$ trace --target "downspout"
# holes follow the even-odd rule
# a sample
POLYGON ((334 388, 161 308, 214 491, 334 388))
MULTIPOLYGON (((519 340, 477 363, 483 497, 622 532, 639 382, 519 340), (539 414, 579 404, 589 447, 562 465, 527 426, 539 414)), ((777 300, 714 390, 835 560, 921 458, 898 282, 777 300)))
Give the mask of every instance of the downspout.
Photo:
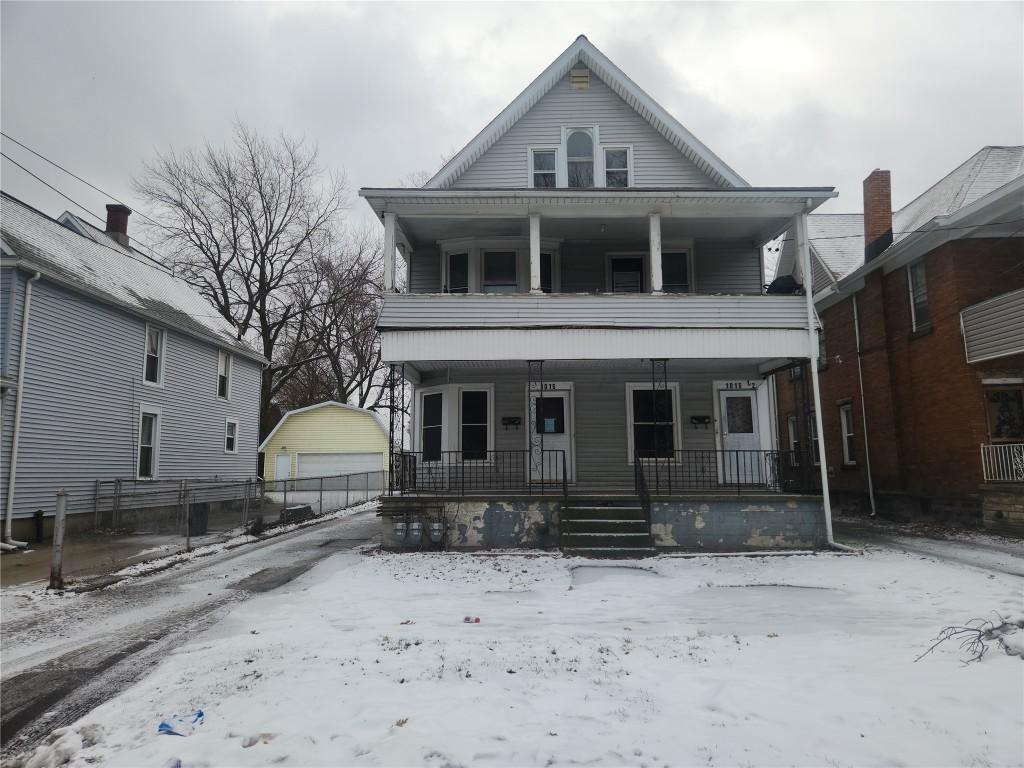
POLYGON ((41 274, 37 272, 26 283, 22 320, 17 383, 15 397, 15 410, 8 482, 3 539, 3 550, 26 547, 28 543, 14 540, 12 534, 13 508, 20 433, 24 380, 28 342, 29 324, 33 283, 40 279, 41 274))
POLYGON ((827 462, 824 445, 825 437, 823 427, 818 367, 819 347, 815 323, 816 313, 814 308, 813 289, 811 277, 810 249, 807 228, 807 214, 806 209, 796 216, 797 242, 804 282, 810 365, 812 381, 812 391, 815 408, 815 424, 818 437, 817 439, 827 542, 831 548, 842 548, 834 542, 833 534, 831 505, 829 491, 827 462))
POLYGON ((865 462, 867 477, 867 482, 872 518, 877 515, 871 468, 865 394, 861 358, 862 354, 859 327, 858 305, 855 291, 851 296, 855 336, 861 409, 862 413, 862 426, 864 438, 865 462))

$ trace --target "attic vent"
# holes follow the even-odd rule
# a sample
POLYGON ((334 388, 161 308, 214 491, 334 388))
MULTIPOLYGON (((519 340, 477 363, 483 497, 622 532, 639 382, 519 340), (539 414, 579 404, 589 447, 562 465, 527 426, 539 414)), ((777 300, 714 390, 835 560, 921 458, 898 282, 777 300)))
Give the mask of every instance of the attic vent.
POLYGON ((590 70, 583 68, 578 69, 574 69, 570 71, 570 85, 572 88, 582 90, 589 89, 590 83, 590 70))

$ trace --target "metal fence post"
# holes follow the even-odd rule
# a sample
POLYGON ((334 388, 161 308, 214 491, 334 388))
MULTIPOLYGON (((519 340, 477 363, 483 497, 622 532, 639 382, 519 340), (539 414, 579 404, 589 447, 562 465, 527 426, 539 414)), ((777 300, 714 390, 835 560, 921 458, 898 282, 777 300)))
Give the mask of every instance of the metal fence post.
POLYGON ((286 510, 288 507, 288 479, 286 478, 283 482, 283 508, 286 510))
POLYGON ((116 530, 118 528, 122 483, 121 479, 115 480, 114 495, 114 499, 112 507, 111 528, 116 530))
POLYGON ((100 527, 99 516, 99 510, 100 480, 96 479, 94 482, 94 497, 93 501, 94 511, 94 528, 98 531, 100 527))
POLYGON ((63 539, 64 541, 67 496, 63 488, 57 492, 56 507, 52 548, 49 589, 58 590, 64 590, 62 575, 63 539))
POLYGON ((351 475, 345 475, 346 482, 346 486, 345 493, 346 493, 345 500, 345 507, 348 508, 350 504, 350 479, 351 475))
POLYGON ((242 520, 243 527, 248 521, 248 510, 250 494, 250 479, 246 478, 244 482, 242 520))
POLYGON ((186 552, 191 552, 191 503, 188 497, 188 491, 186 486, 185 495, 185 522, 186 544, 186 552))
POLYGON ((323 505, 323 492, 324 478, 320 476, 319 483, 319 514, 323 514, 324 510, 323 505))

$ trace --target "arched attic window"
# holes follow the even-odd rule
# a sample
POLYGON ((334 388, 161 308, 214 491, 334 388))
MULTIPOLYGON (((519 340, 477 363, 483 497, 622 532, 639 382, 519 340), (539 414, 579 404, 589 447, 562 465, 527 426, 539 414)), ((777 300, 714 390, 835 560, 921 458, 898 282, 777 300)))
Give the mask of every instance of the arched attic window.
POLYGON ((568 135, 566 147, 568 178, 568 187, 589 188, 594 186, 594 145, 592 136, 587 130, 574 130, 568 135))

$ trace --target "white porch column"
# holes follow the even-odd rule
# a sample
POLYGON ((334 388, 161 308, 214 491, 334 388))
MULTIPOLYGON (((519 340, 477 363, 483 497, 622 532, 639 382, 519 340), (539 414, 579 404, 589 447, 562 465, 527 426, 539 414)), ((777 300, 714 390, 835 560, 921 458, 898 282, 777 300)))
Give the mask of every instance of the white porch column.
POLYGON ((660 214, 655 213, 649 215, 649 244, 650 256, 649 260, 650 278, 650 291, 655 294, 661 294, 663 287, 661 229, 660 214))
POLYGON ((530 292, 534 294, 542 294, 541 277, 540 234, 540 218, 539 214, 530 214, 529 221, 530 270, 530 292))
POLYGON ((815 409, 815 426, 817 433, 818 456, 821 479, 827 538, 830 544, 834 543, 833 537, 831 507, 829 494, 828 473, 822 415, 822 410, 818 366, 819 351, 818 336, 815 324, 816 315, 814 305, 809 241, 807 231, 807 212, 801 212, 795 219, 798 257, 800 262, 806 301, 808 332, 808 345, 813 397, 815 409))
POLYGON ((384 289, 385 293, 390 293, 394 291, 395 279, 395 257, 396 235, 396 214, 391 212, 384 212, 385 235, 383 248, 384 252, 384 289))

